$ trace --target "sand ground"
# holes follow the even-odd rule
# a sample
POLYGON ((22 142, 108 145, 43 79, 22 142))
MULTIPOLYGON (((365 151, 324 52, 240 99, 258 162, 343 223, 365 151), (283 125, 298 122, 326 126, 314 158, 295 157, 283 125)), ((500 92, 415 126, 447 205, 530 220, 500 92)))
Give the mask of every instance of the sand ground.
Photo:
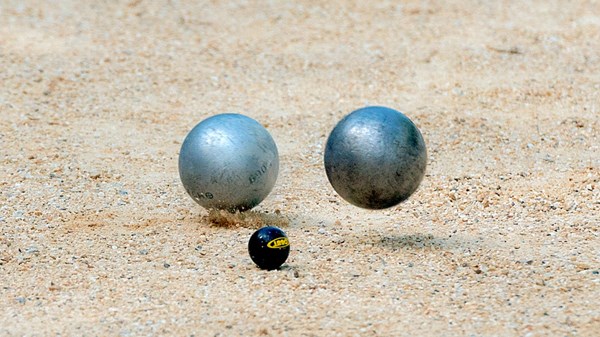
POLYGON ((374 336, 413 335, 599 336, 600 332, 600 146, 600 1, 566 1, 322 1, 35 1, 1 0, 0 13, 0 336, 144 336, 149 335, 206 336, 374 336), (428 172, 419 190, 406 203, 383 211, 368 211, 351 206, 336 195, 325 177, 322 160, 325 139, 336 122, 354 109, 376 104, 404 111, 422 130, 429 152, 428 172), (274 192, 247 218, 222 227, 186 194, 177 175, 178 150, 187 132, 202 119, 221 112, 239 112, 254 118, 267 127, 279 146, 281 171, 274 192), (256 268, 247 255, 247 241, 254 228, 266 223, 280 224, 290 237, 291 256, 281 270, 268 272, 256 268))

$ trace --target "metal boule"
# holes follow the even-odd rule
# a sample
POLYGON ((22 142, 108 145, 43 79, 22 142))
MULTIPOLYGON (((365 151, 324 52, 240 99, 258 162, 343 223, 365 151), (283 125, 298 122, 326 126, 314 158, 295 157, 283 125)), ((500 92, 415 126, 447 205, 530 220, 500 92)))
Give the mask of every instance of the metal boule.
POLYGON ((264 200, 274 187, 279 169, 279 160, 277 146, 269 133, 263 126, 253 119, 244 115, 227 113, 210 117, 197 124, 189 133, 182 144, 179 156, 179 172, 182 183, 188 194, 200 205, 208 209, 224 209, 232 212, 249 210, 264 200))
POLYGON ((417 189, 424 176, 427 162, 426 145, 420 132, 411 120, 402 113, 386 107, 370 106, 355 111, 346 116, 334 127, 327 140, 324 158, 326 174, 335 191, 344 199, 354 205, 368 209, 382 209, 394 206, 409 198, 417 189))

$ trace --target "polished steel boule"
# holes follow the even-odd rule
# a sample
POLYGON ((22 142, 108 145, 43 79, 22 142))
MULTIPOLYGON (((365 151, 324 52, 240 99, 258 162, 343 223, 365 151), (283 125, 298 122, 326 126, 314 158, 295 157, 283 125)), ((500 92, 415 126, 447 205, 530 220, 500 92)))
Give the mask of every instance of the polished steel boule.
POLYGON ((338 194, 347 201, 356 206, 369 209, 382 209, 394 206, 409 198, 419 186, 425 173, 427 158, 425 143, 420 132, 410 119, 398 111, 384 107, 371 106, 354 111, 341 120, 334 128, 329 136, 326 144, 324 160, 327 177, 338 194))
POLYGON ((232 212, 249 210, 265 199, 274 186, 277 178, 279 167, 278 151, 275 142, 267 130, 255 120, 246 116, 238 114, 220 114, 208 118, 196 125, 189 133, 182 144, 179 156, 179 172, 182 183, 188 194, 200 205, 208 209, 224 209, 232 212))

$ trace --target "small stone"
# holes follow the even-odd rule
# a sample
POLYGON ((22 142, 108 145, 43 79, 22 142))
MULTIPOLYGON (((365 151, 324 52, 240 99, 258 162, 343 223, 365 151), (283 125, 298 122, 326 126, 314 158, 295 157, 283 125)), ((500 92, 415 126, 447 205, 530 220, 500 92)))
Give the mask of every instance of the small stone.
POLYGON ((17 297, 16 300, 19 304, 25 304, 26 300, 26 298, 22 297, 17 297))
POLYGON ((345 242, 345 239, 339 236, 338 236, 332 239, 333 244, 334 243, 337 244, 341 244, 345 242))
POLYGON ((165 268, 169 268, 170 266, 170 264, 168 263, 164 263, 163 266, 165 268))
POLYGON ((49 287, 48 288, 49 291, 59 291, 63 288, 58 285, 57 285, 52 282, 51 282, 49 287))
POLYGON ((26 253, 31 254, 39 253, 39 249, 37 247, 33 246, 28 248, 25 251, 26 253))
POLYGON ((588 265, 584 263, 577 263, 576 266, 577 271, 583 271, 591 269, 591 266, 588 265))

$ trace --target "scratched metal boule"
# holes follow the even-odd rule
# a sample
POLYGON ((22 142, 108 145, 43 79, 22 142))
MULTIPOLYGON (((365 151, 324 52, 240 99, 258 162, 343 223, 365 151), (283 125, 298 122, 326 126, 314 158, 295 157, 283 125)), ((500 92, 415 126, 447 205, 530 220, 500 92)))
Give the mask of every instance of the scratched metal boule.
POLYGON ((381 209, 394 206, 407 199, 414 193, 420 184, 425 173, 427 158, 425 143, 419 130, 410 119, 403 114, 390 108, 373 106, 360 109, 349 114, 336 125, 329 136, 325 150, 324 163, 328 179, 338 194, 347 201, 359 207, 370 209, 381 209))
POLYGON ((222 209, 230 211, 243 211, 253 208, 266 198, 274 186, 277 178, 279 167, 278 151, 275 142, 267 130, 255 120, 246 116, 238 114, 219 114, 206 119, 197 125, 189 132, 182 145, 179 156, 179 172, 182 183, 188 194, 200 205, 208 209, 222 209))

